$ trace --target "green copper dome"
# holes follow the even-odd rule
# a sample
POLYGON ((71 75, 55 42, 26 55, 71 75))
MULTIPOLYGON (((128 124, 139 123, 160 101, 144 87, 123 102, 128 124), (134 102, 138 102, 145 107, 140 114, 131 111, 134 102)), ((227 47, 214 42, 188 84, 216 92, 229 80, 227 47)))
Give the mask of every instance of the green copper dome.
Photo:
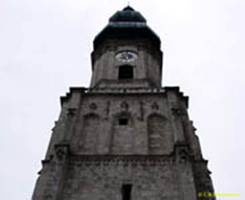
POLYGON ((109 22, 107 26, 95 37, 94 42, 94 49, 95 49, 102 43, 106 40, 109 39, 149 39, 156 47, 160 48, 160 43, 161 43, 159 38, 147 25, 146 20, 139 12, 135 11, 132 7, 128 6, 121 11, 117 11, 109 20, 109 22))

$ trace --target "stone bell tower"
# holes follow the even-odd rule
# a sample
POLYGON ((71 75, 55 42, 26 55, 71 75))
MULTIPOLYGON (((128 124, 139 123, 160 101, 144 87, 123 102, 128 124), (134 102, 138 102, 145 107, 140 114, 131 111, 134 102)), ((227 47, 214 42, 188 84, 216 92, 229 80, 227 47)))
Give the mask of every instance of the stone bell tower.
POLYGON ((207 167, 207 161, 203 159, 198 138, 187 113, 188 103, 188 97, 184 96, 178 87, 161 87, 163 54, 160 48, 160 39, 148 26, 144 17, 132 8, 128 6, 121 11, 116 12, 109 20, 109 24, 94 38, 94 48, 91 55, 92 65, 92 76, 90 88, 71 88, 69 93, 65 97, 61 97, 62 110, 58 120, 55 125, 45 159, 42 162, 43 166, 36 184, 32 199, 37 200, 196 200, 205 199, 197 194, 205 192, 213 192, 212 182, 207 167))

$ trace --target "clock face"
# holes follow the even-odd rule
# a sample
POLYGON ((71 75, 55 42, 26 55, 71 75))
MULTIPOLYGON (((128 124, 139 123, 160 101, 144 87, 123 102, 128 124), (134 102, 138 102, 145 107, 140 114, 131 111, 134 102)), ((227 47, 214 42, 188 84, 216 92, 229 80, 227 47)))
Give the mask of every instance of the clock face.
POLYGON ((131 51, 127 51, 129 50, 125 51, 122 51, 116 54, 116 59, 121 62, 131 62, 136 60, 138 56, 135 52, 131 51))

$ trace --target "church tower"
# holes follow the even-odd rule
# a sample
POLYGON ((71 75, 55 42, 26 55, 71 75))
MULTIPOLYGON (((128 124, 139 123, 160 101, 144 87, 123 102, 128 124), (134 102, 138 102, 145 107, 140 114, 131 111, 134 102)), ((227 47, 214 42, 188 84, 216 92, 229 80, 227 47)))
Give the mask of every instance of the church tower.
POLYGON ((71 88, 68 94, 61 98, 62 109, 58 120, 55 125, 45 159, 42 162, 42 168, 33 193, 32 200, 191 200, 216 199, 214 198, 203 198, 201 194, 209 192, 213 193, 213 187, 206 161, 202 155, 198 138, 195 133, 195 129, 188 115, 188 97, 184 96, 178 87, 161 87, 163 55, 159 38, 148 26, 144 17, 132 8, 128 6, 121 11, 116 12, 109 20, 108 25, 95 37, 91 56, 92 64, 92 75, 90 88, 71 88))

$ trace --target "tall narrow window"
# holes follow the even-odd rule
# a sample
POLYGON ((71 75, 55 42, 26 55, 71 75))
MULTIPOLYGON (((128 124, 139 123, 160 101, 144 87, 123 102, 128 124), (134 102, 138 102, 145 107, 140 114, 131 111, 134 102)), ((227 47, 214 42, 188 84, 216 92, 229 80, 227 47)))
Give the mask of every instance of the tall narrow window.
POLYGON ((122 187, 122 200, 131 200, 131 196, 132 184, 123 184, 122 187))
POLYGON ((133 66, 127 65, 123 65, 119 67, 119 72, 118 76, 119 80, 128 79, 133 79, 133 66))

